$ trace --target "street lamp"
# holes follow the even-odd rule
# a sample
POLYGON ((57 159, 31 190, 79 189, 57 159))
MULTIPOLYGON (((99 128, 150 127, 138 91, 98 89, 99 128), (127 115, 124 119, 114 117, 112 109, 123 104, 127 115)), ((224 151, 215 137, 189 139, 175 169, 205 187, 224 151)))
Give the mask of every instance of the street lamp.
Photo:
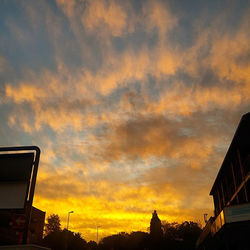
POLYGON ((67 229, 68 231, 69 222, 69 218, 71 213, 74 213, 74 211, 70 211, 69 213, 68 211, 68 218, 67 225, 67 229))
POLYGON ((98 228, 102 227, 97 225, 97 245, 98 243, 98 228))

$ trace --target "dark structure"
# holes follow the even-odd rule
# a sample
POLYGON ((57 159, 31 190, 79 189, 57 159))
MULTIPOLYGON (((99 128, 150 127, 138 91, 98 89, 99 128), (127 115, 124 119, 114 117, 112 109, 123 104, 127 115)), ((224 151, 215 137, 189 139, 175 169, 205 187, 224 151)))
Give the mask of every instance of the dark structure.
MULTIPOLYGON (((0 211, 0 245, 18 244, 22 243, 23 234, 25 223, 25 215, 19 211, 13 210, 11 211, 0 211)), ((30 221, 28 231, 28 235, 27 244, 37 244, 41 243, 43 235, 43 231, 45 220, 45 215, 46 213, 32 206, 30 221)))
POLYGON ((45 218, 46 212, 44 212, 34 207, 32 207, 31 216, 31 220, 29 225, 28 242, 30 244, 39 244, 42 242, 44 226, 45 222, 45 218))
POLYGON ((35 211, 32 207, 38 168, 40 156, 40 149, 36 146, 21 146, 19 147, 0 147, 0 245, 9 244, 27 244, 28 240, 32 217, 32 212, 34 216, 35 211))
POLYGON ((158 240, 162 239, 163 235, 162 227, 161 222, 161 221, 158 216, 156 210, 154 210, 150 224, 150 235, 152 239, 157 241, 158 240))
POLYGON ((210 249, 238 249, 242 250, 250 248, 250 179, 250 113, 246 113, 242 118, 237 129, 214 183, 210 193, 213 197, 214 203, 214 217, 211 217, 204 228, 197 242, 197 248, 205 250, 210 249))

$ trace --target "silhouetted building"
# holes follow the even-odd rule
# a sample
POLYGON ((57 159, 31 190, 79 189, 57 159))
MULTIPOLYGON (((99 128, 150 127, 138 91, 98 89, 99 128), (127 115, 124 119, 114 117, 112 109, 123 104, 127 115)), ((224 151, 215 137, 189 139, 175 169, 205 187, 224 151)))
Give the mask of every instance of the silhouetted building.
MULTIPOLYGON (((17 210, 6 210, 4 211, 0 211, 0 245, 21 244, 22 242, 23 235, 25 223, 25 215, 17 210)), ((42 241, 44 224, 45 220, 45 215, 46 213, 32 206, 31 217, 28 233, 28 242, 26 243, 33 244, 37 244, 42 241)))
POLYGON ((31 215, 31 219, 29 227, 28 242, 28 243, 33 244, 38 244, 42 241, 45 218, 46 212, 44 212, 34 207, 32 207, 31 215))
POLYGON ((250 113, 246 113, 242 118, 237 129, 214 183, 210 193, 213 197, 214 205, 214 217, 211 217, 204 228, 197 242, 197 248, 205 250, 210 249, 238 249, 242 250, 246 249, 250 249, 250 197, 250 126, 250 113))
POLYGON ((161 222, 161 221, 158 216, 156 210, 153 211, 155 212, 153 212, 150 224, 150 235, 153 240, 157 240, 162 239, 163 235, 162 227, 161 222))

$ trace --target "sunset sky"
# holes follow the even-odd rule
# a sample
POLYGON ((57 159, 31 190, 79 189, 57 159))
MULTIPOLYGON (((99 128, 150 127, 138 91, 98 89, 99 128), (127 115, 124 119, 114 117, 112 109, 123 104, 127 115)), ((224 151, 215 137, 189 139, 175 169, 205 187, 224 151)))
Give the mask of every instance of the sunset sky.
POLYGON ((78 0, 36 1, 1 0, 0 8, 0 146, 37 145, 42 149, 34 201, 34 205, 48 214, 56 213, 61 217, 62 226, 66 227, 68 212, 72 210, 69 229, 81 233, 86 240, 96 240, 96 225, 100 226, 99 231, 100 238, 117 232, 147 231, 153 210, 157 210, 160 219, 171 222, 189 220, 203 222, 203 214, 213 215, 213 204, 209 193, 241 117, 250 110, 250 2, 246 0, 212 1, 185 0, 153 1, 78 0))

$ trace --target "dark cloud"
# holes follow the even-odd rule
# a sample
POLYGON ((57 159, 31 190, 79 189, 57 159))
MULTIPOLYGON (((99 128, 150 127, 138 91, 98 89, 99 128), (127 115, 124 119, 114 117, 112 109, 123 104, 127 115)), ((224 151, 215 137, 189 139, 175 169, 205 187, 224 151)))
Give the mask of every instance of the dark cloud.
POLYGON ((214 139, 221 140, 221 143, 225 142, 225 136, 234 131, 241 116, 241 113, 221 110, 214 110, 206 113, 200 112, 196 112, 189 116, 170 118, 161 115, 157 116, 136 116, 115 126, 105 137, 109 145, 104 148, 103 155, 104 158, 112 161, 125 157, 129 159, 146 158, 153 156, 165 158, 174 158, 177 153, 181 152, 185 149, 184 145, 194 142, 198 145, 208 141, 208 145, 214 139))

